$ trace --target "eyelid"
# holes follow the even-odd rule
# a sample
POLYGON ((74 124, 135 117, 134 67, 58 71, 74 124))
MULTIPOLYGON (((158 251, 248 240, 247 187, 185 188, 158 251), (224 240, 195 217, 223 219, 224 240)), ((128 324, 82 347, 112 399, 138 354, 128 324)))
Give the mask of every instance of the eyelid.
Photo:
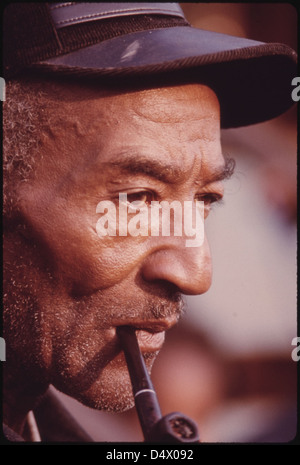
POLYGON ((218 193, 213 193, 208 192, 204 193, 198 194, 194 197, 197 199, 201 200, 205 202, 205 200, 209 200, 210 203, 221 203, 223 200, 223 195, 218 193))
MULTIPOLYGON (((139 202, 139 201, 146 204, 150 204, 152 200, 156 200, 157 196, 152 190, 143 188, 145 189, 128 190, 127 192, 126 190, 122 191, 122 193, 127 195, 127 201, 128 203, 135 202, 139 202), (143 196, 148 198, 144 201, 139 199, 138 197, 143 197, 143 196), (138 198, 133 198, 135 196, 138 198)), ((117 199, 118 201, 120 192, 119 194, 118 192, 118 197, 117 199)))

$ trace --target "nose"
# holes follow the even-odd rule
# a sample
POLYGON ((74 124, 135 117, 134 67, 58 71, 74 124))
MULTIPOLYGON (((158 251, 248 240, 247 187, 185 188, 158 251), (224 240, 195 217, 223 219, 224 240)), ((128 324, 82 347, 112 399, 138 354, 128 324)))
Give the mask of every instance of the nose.
POLYGON ((186 247, 184 240, 181 238, 172 238, 168 243, 165 237, 165 244, 155 245, 144 261, 142 268, 142 277, 148 282, 161 281, 165 281, 176 286, 181 293, 188 295, 196 295, 205 293, 209 288, 211 284, 212 271, 210 249, 206 238, 201 246, 195 247, 186 247))

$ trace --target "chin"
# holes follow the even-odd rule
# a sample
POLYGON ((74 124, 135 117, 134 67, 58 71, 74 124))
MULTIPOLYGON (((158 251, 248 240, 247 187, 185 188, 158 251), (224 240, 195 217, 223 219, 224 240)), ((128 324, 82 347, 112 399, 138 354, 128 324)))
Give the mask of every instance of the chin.
MULTIPOLYGON (((122 355, 106 365, 102 370, 100 374, 91 374, 92 370, 84 370, 85 376, 70 376, 66 377, 61 375, 52 383, 57 389, 74 398, 86 406, 95 409, 110 412, 121 413, 134 407, 134 400, 132 391, 132 387, 126 363, 122 355)), ((158 353, 144 354, 144 357, 148 372, 150 373, 157 354, 158 353)))
POLYGON ((134 406, 134 401, 131 384, 127 368, 128 367, 118 367, 114 369, 106 367, 94 383, 85 389, 84 379, 80 383, 78 379, 74 383, 74 379, 60 379, 52 383, 56 388, 67 395, 77 400, 86 406, 91 408, 108 412, 113 412, 120 413, 130 409, 134 406))
POLYGON ((102 380, 101 383, 97 383, 87 391, 79 394, 78 400, 85 405, 91 408, 103 411, 119 413, 124 412, 134 407, 134 400, 130 381, 128 375, 124 376, 119 376, 117 380, 102 380))
MULTIPOLYGON (((132 390, 132 386, 127 368, 127 366, 124 367, 120 367, 110 370, 104 370, 101 376, 90 389, 81 394, 78 400, 85 405, 95 409, 110 412, 121 413, 133 408, 135 404, 132 390)), ((153 353, 145 355, 145 362, 149 373, 150 373, 156 357, 153 353)))

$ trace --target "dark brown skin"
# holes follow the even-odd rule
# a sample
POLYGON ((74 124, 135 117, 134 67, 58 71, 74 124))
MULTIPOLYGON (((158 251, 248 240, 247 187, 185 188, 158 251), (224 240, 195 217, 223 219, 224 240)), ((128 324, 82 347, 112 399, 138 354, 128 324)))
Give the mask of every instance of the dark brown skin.
MULTIPOLYGON (((157 332, 166 330, 177 322, 181 309, 179 294, 200 294, 207 291, 211 282, 211 260, 207 240, 198 248, 185 247, 186 237, 99 237, 96 232, 97 215, 96 206, 102 200, 117 200, 119 192, 126 192, 131 200, 203 200, 208 215, 211 202, 223 196, 222 172, 224 165, 220 142, 219 103, 213 91, 202 85, 189 85, 139 91, 129 94, 111 95, 89 88, 59 85, 51 97, 58 100, 57 112, 63 124, 54 124, 44 137, 41 148, 43 156, 36 169, 34 179, 20 186, 20 208, 23 227, 16 228, 5 235, 4 242, 5 257, 6 325, 7 360, 5 364, 6 400, 4 420, 15 430, 21 432, 25 415, 50 383, 93 408, 121 411, 132 405, 131 389, 126 366, 116 335, 116 326, 124 324, 157 332), (156 160, 161 166, 160 173, 168 173, 170 179, 135 169, 120 167, 119 162, 133 157, 145 166, 156 160)), ((156 355, 155 343, 145 356, 149 370, 156 355)))

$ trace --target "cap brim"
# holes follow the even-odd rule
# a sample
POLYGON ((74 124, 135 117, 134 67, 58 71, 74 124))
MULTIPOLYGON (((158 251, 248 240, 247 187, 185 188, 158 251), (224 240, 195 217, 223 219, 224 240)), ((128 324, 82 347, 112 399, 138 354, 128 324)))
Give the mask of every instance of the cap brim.
POLYGON ((278 116, 290 108, 294 103, 291 96, 292 90, 292 80, 297 74, 297 54, 287 46, 280 44, 269 44, 198 29, 191 27, 170 27, 172 28, 150 30, 128 34, 98 43, 73 52, 43 61, 33 66, 49 71, 70 74, 116 78, 120 81, 135 77, 154 77, 167 75, 205 84, 211 87, 217 94, 221 107, 221 124, 223 128, 244 126, 265 121, 278 116))

